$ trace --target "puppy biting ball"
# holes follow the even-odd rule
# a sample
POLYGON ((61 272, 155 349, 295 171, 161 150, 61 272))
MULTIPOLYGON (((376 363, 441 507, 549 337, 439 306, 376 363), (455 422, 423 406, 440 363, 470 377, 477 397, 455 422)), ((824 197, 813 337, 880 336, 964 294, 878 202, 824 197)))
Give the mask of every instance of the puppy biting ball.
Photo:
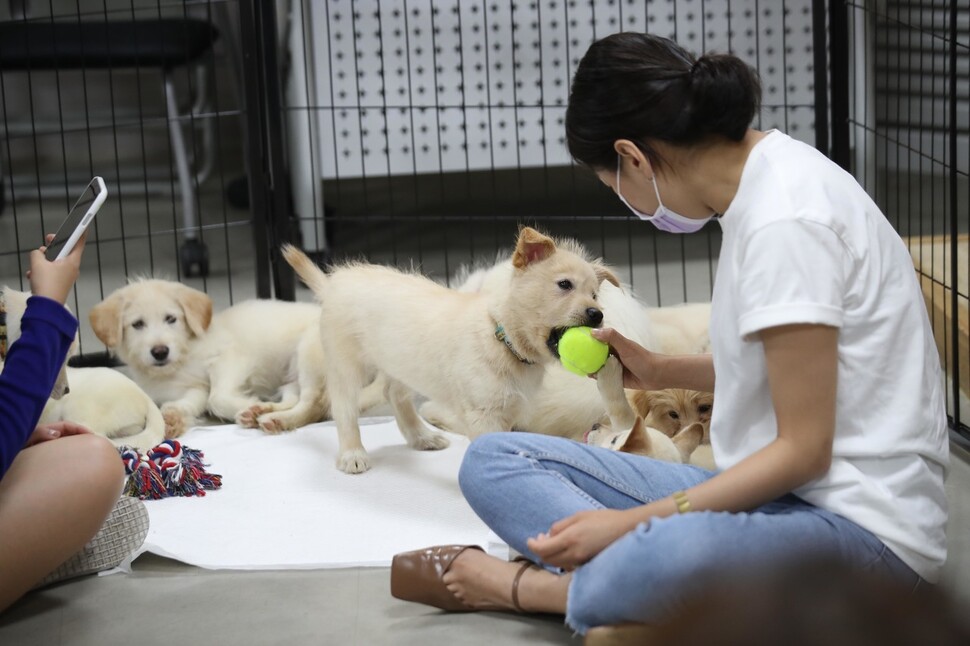
POLYGON ((590 327, 580 326, 567 329, 561 337, 558 343, 558 351, 561 363, 569 371, 581 376, 586 376, 598 372, 606 363, 609 353, 609 346, 592 336, 590 327))

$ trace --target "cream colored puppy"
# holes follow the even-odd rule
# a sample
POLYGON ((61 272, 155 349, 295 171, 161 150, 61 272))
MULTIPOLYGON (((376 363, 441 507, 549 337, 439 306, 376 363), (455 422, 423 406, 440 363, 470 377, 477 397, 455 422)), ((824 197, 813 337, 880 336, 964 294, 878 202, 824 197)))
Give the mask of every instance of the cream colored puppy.
POLYGON ((632 430, 616 431, 606 427, 592 429, 586 434, 585 443, 603 448, 650 457, 656 459, 676 463, 693 463, 692 456, 699 449, 698 440, 702 432, 699 425, 693 425, 684 429, 672 438, 657 430, 646 425, 642 418, 637 417, 632 430))
MULTIPOLYGON (((208 404, 210 412, 217 417, 236 420, 241 426, 258 427, 269 433, 279 433, 327 419, 330 414, 329 398, 326 390, 325 361, 320 332, 320 305, 270 300, 254 300, 241 303, 220 313, 214 318, 205 344, 209 357, 210 396, 208 404)), ((383 402, 383 381, 365 387, 360 400, 362 410, 383 402)))
POLYGON ((454 428, 472 437, 486 432, 509 431, 542 382, 545 365, 557 361, 556 346, 563 329, 578 325, 598 326, 603 319, 597 300, 600 282, 610 271, 584 256, 572 245, 558 245, 554 240, 530 228, 521 229, 512 261, 514 269, 508 287, 498 293, 461 293, 442 286, 422 276, 376 265, 360 264, 343 266, 327 276, 296 248, 284 247, 283 255, 321 302, 321 327, 328 386, 340 442, 339 469, 351 474, 368 470, 369 460, 361 442, 357 417, 360 393, 370 374, 376 371, 387 378, 385 393, 408 445, 417 449, 440 449, 448 445, 446 437, 425 427, 413 405, 414 392, 443 403, 461 422, 454 428))
MULTIPOLYGON (((689 354, 709 351, 710 303, 695 303, 659 308, 648 307, 627 290, 605 281, 601 286, 599 298, 604 314, 603 326, 612 328, 649 350, 669 354, 689 354)), ((541 387, 529 406, 522 409, 522 414, 513 424, 517 430, 568 437, 580 441, 592 426, 603 422, 606 414, 600 393, 592 380, 578 377, 556 365, 549 365, 541 387)), ((474 293, 494 293, 502 290, 513 270, 512 262, 501 253, 493 265, 476 269, 461 269, 455 279, 459 290, 474 293)), ((447 431, 459 428, 457 417, 441 402, 433 400, 422 404, 421 415, 432 424, 447 431)))
POLYGON ((70 391, 59 399, 50 399, 43 411, 39 423, 70 421, 83 425, 95 433, 105 436, 117 446, 129 446, 143 452, 154 447, 164 440, 165 432, 165 422, 159 409, 147 394, 130 379, 116 370, 108 368, 67 368, 67 377, 71 386, 70 391))
POLYGON ((206 409, 209 388, 205 355, 201 345, 212 318, 212 301, 206 294, 176 282, 156 279, 136 280, 112 293, 88 312, 91 326, 98 338, 127 365, 132 378, 160 408, 166 424, 166 437, 177 437, 197 422, 206 409))
POLYGON ((648 456, 671 462, 688 462, 690 456, 697 448, 703 438, 704 430, 701 422, 691 424, 671 438, 661 431, 645 425, 643 418, 636 413, 631 405, 623 386, 623 366, 615 356, 610 356, 604 366, 597 374, 596 384, 608 414, 609 428, 597 424, 583 436, 586 443, 648 456))
MULTIPOLYGON (((20 336, 22 318, 27 306, 27 301, 31 293, 17 290, 4 286, 0 292, 0 303, 5 311, 6 343, 8 349, 20 336)), ((69 391, 69 380, 67 374, 67 365, 66 360, 58 374, 50 398, 59 399, 69 391)), ((68 353, 68 357, 75 353, 77 344, 77 336, 68 353)), ((0 370, 4 363, 3 357, 0 357, 0 370)))

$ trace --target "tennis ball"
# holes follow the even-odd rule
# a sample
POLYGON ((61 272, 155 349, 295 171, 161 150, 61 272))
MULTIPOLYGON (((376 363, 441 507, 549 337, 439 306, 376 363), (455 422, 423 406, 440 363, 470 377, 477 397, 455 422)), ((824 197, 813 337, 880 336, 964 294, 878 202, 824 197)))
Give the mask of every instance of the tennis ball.
POLYGON ((558 343, 558 351, 562 365, 568 370, 578 375, 583 376, 596 373, 605 365, 609 352, 609 345, 602 342, 592 336, 590 327, 580 326, 567 329, 561 337, 558 343))

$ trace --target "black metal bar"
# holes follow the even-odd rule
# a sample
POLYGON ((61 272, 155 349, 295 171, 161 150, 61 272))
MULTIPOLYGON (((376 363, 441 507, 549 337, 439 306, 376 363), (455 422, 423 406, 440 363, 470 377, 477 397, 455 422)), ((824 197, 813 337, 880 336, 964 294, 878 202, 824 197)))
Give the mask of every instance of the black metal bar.
POLYGON ((958 287, 959 283, 958 228, 958 191, 957 156, 958 152, 957 103, 957 62, 958 36, 957 25, 958 15, 957 2, 953 1, 950 5, 949 44, 949 104, 948 108, 949 134, 949 222, 950 250, 951 319, 950 321, 952 358, 952 392, 954 428, 961 428, 960 407, 960 337, 958 287))
POLYGON ((246 126, 248 131, 246 159, 253 237, 253 250, 255 257, 256 294, 261 298, 269 298, 271 294, 267 240, 269 236, 268 218, 270 205, 269 184, 265 164, 264 94, 262 90, 261 57, 261 44, 258 34, 254 2, 239 2, 242 60, 246 114, 246 126))
POLYGON ((831 34, 830 55, 830 72, 831 88, 830 92, 831 110, 831 151, 830 158, 846 170, 850 170, 849 122, 850 112, 849 98, 848 13, 846 0, 829 0, 829 25, 831 34))
POLYGON ((279 252, 280 245, 291 240, 292 212, 288 172, 285 155, 285 140, 282 122, 282 98, 278 57, 275 1, 263 0, 257 3, 257 16, 261 46, 261 59, 264 88, 265 129, 264 133, 268 155, 266 160, 268 164, 266 176, 270 184, 270 201, 272 205, 270 213, 269 231, 270 235, 264 242, 270 244, 268 252, 275 297, 284 300, 295 301, 295 276, 291 268, 282 258, 279 252))
POLYGON ((830 155, 829 134, 828 68, 827 20, 826 9, 826 0, 813 0, 812 7, 813 27, 813 37, 815 117, 815 147, 826 156, 830 155))

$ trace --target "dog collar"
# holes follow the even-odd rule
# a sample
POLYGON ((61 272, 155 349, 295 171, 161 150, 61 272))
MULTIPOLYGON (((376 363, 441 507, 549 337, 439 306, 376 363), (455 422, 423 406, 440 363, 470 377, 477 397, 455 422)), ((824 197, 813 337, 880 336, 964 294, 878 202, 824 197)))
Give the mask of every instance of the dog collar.
POLYGON ((496 324, 495 336, 498 340, 502 341, 511 353, 522 363, 529 365, 533 365, 535 362, 527 359, 520 354, 513 346, 506 332, 501 324, 496 324))
POLYGON ((7 340, 8 342, 6 319, 6 313, 4 293, 0 290, 0 361, 5 361, 7 353, 7 340))

